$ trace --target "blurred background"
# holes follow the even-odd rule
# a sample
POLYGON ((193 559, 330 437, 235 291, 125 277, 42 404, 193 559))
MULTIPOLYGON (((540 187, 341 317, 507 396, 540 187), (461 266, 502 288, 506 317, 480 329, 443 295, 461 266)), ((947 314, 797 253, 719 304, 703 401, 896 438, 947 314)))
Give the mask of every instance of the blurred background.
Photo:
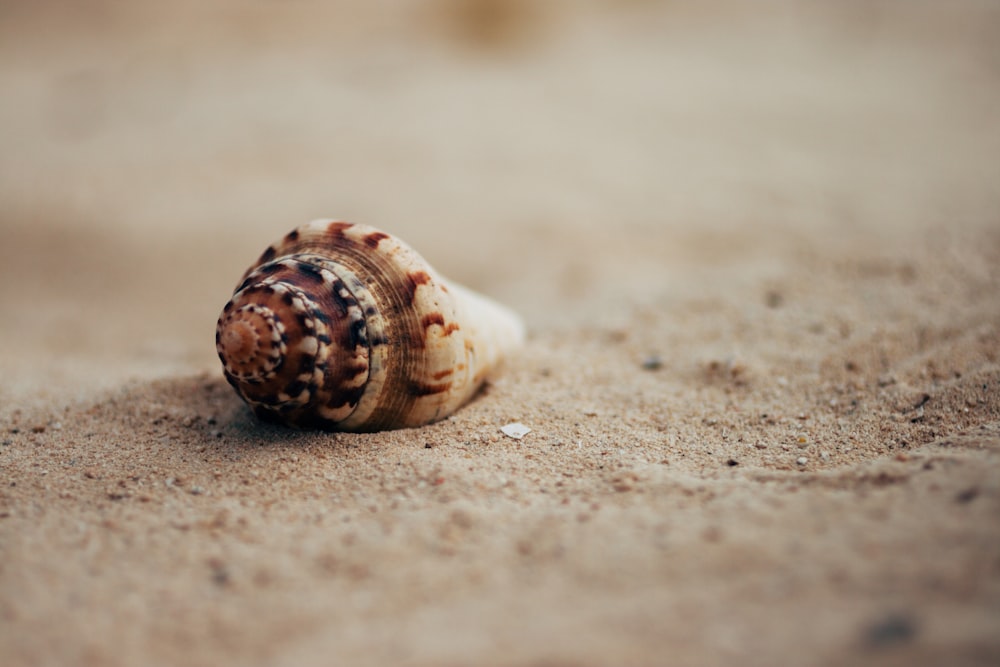
POLYGON ((215 369, 214 320, 240 274, 268 243, 313 217, 335 217, 375 225, 403 237, 447 275, 516 306, 534 331, 581 328, 623 317, 639 303, 668 303, 673 290, 702 281, 728 281, 812 253, 888 252, 904 238, 980 233, 1000 226, 1000 3, 985 1, 676 2, 651 0, 274 0, 139 2, 45 0, 0 3, 0 399, 91 390, 125 380, 215 369))

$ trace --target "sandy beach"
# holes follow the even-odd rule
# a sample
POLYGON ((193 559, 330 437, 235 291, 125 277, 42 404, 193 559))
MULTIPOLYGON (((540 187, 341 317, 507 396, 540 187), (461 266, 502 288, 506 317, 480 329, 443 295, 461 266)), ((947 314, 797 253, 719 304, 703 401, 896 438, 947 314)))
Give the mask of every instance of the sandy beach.
POLYGON ((50 1, 0 7, 0 493, 0 661, 5 665, 524 665, 996 665, 1000 658, 1000 7, 988 2, 669 3, 649 0, 364 2, 81 3, 50 1), (327 217, 372 225, 403 238, 446 276, 507 304, 524 317, 529 339, 468 406, 432 426, 370 434, 306 432, 259 423, 224 381, 213 341, 216 319, 242 273, 263 249, 302 222, 327 217), (519 441, 499 431, 513 421, 532 429, 519 441))

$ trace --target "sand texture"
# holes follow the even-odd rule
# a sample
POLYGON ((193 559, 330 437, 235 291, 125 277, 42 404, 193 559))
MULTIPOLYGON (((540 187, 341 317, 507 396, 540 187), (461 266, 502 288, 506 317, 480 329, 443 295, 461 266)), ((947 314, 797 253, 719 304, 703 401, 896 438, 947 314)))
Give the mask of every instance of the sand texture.
POLYGON ((46 1, 0 7, 0 622, 2 665, 539 665, 997 665, 1000 651, 1000 9, 990 2, 671 3, 646 1, 85 3, 46 1), (323 216, 363 222, 398 234, 447 276, 514 307, 528 323, 528 342, 472 403, 445 421, 424 428, 362 435, 296 431, 258 423, 223 380, 212 340, 217 316, 242 272, 265 247, 299 224, 323 216), (517 420, 533 430, 518 441, 498 429, 517 420))

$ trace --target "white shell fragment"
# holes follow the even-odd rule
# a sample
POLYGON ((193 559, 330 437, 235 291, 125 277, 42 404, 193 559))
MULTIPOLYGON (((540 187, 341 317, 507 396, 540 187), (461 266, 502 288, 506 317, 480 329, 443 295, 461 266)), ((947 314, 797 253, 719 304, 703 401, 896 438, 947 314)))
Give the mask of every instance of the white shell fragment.
POLYGON ((526 434, 530 433, 532 429, 519 422, 515 422, 506 425, 500 428, 501 432, 505 435, 514 439, 522 439, 526 434))
POLYGON ((372 431, 421 426, 444 418, 469 401, 497 366, 524 342, 524 325, 517 315, 505 307, 441 277, 419 254, 399 239, 371 227, 333 220, 318 220, 297 228, 268 248, 246 273, 219 318, 215 342, 227 381, 260 418, 295 426, 348 431, 372 431))

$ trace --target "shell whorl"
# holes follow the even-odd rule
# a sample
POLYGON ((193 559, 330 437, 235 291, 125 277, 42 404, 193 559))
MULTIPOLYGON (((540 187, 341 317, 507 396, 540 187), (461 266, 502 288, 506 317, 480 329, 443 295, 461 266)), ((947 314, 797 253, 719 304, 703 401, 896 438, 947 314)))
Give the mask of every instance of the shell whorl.
POLYGON ((417 253, 401 241, 372 227, 321 219, 298 228, 267 249, 245 275, 219 318, 215 340, 226 378, 259 417, 292 425, 337 430, 369 431, 422 425, 445 417, 467 401, 502 357, 523 341, 523 324, 511 311, 458 285, 446 283, 417 253))

